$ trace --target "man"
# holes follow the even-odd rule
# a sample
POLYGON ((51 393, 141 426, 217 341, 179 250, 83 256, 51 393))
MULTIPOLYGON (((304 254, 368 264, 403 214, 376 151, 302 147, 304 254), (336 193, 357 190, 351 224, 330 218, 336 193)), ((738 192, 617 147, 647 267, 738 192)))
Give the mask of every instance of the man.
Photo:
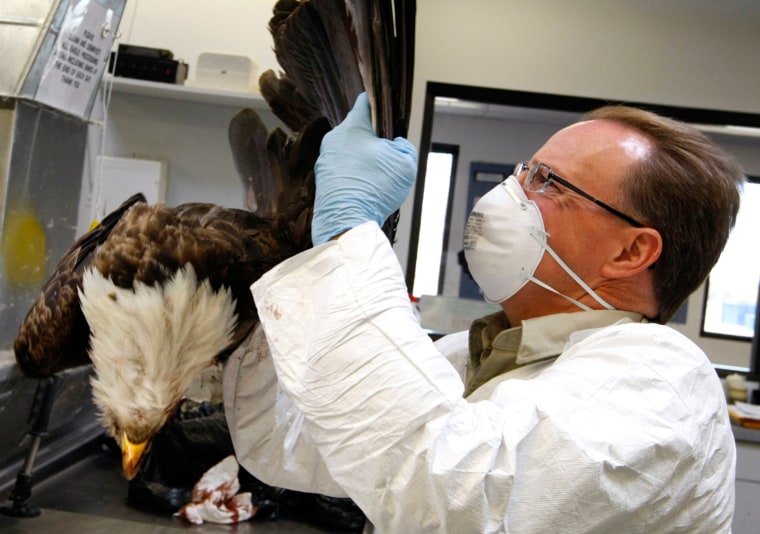
POLYGON ((378 225, 402 203, 415 176, 415 155, 408 142, 379 140, 372 133, 366 99, 361 97, 345 121, 325 138, 318 163, 313 249, 279 265, 252 287, 267 340, 260 331, 228 361, 225 371, 226 409, 238 457, 244 467, 267 482, 306 491, 353 498, 380 532, 719 532, 731 530, 735 452, 722 386, 708 359, 692 342, 662 324, 704 278, 718 257, 737 213, 742 172, 730 158, 688 127, 638 110, 608 107, 557 133, 508 179, 478 201, 470 217, 464 243, 469 267, 488 300, 500 303, 504 312, 475 322, 471 330, 431 342, 414 319, 400 266, 378 225))

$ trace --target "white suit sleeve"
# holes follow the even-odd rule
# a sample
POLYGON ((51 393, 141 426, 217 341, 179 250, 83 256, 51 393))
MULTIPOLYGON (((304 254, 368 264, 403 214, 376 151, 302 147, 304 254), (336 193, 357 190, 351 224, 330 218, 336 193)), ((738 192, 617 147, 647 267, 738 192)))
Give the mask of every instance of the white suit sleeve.
POLYGON ((303 415, 279 386, 268 345, 262 329, 258 325, 253 333, 225 362, 223 380, 225 414, 238 462, 250 473, 262 481, 273 486, 337 497, 346 497, 345 492, 333 481, 321 457, 303 428, 303 415))
POLYGON ((502 523, 507 505, 511 474, 491 469, 501 448, 501 425, 498 413, 484 408, 475 418, 462 398, 463 385, 459 374, 438 351, 419 325, 413 314, 401 270, 389 244, 375 223, 367 223, 348 232, 341 238, 282 263, 253 286, 254 297, 268 339, 280 384, 304 417, 304 428, 324 459, 331 476, 364 511, 379 530, 400 532, 406 529, 445 528, 450 531, 480 531, 491 520, 502 523))

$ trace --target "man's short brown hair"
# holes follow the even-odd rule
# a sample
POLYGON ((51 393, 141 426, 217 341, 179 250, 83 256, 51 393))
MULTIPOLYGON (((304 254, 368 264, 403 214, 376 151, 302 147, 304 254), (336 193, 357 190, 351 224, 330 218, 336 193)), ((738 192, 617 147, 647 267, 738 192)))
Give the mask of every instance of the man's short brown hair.
POLYGON ((704 281, 719 258, 735 222, 739 208, 741 187, 745 180, 744 172, 736 160, 701 133, 689 125, 645 110, 624 106, 606 106, 586 114, 582 120, 604 119, 619 122, 645 134, 652 142, 653 149, 645 160, 630 168, 623 181, 623 209, 629 209, 634 217, 659 231, 663 240, 662 254, 654 266, 654 285, 658 306, 658 316, 653 319, 659 322, 667 322, 683 302, 704 281))

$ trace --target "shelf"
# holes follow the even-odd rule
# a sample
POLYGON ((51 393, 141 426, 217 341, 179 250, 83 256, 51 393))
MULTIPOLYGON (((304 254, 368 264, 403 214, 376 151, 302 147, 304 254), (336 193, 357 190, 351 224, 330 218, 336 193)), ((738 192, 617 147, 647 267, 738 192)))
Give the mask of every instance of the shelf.
POLYGON ((249 107, 259 110, 269 110, 269 106, 260 94, 236 92, 148 81, 107 75, 103 77, 106 84, 111 83, 113 93, 128 94, 161 98, 178 101, 192 102, 237 107, 249 107))

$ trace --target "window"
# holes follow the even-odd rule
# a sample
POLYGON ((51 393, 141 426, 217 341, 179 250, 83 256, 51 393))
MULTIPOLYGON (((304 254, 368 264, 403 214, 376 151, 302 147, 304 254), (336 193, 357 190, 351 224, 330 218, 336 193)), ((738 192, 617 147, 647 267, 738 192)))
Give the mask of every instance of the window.
POLYGON ((735 227, 718 262, 713 269, 706 284, 701 334, 707 336, 732 338, 740 340, 751 340, 754 334, 758 293, 758 286, 760 282, 760 246, 758 246, 758 229, 760 229, 760 178, 751 178, 745 185, 742 196, 740 209, 735 227))
POLYGON ((420 220, 418 250, 412 292, 413 296, 430 295, 439 295, 443 276, 443 264, 442 259, 445 255, 446 245, 445 237, 448 233, 449 218, 452 192, 452 186, 455 175, 458 147, 453 145, 446 145, 434 143, 427 157, 422 208, 422 216, 420 220))

